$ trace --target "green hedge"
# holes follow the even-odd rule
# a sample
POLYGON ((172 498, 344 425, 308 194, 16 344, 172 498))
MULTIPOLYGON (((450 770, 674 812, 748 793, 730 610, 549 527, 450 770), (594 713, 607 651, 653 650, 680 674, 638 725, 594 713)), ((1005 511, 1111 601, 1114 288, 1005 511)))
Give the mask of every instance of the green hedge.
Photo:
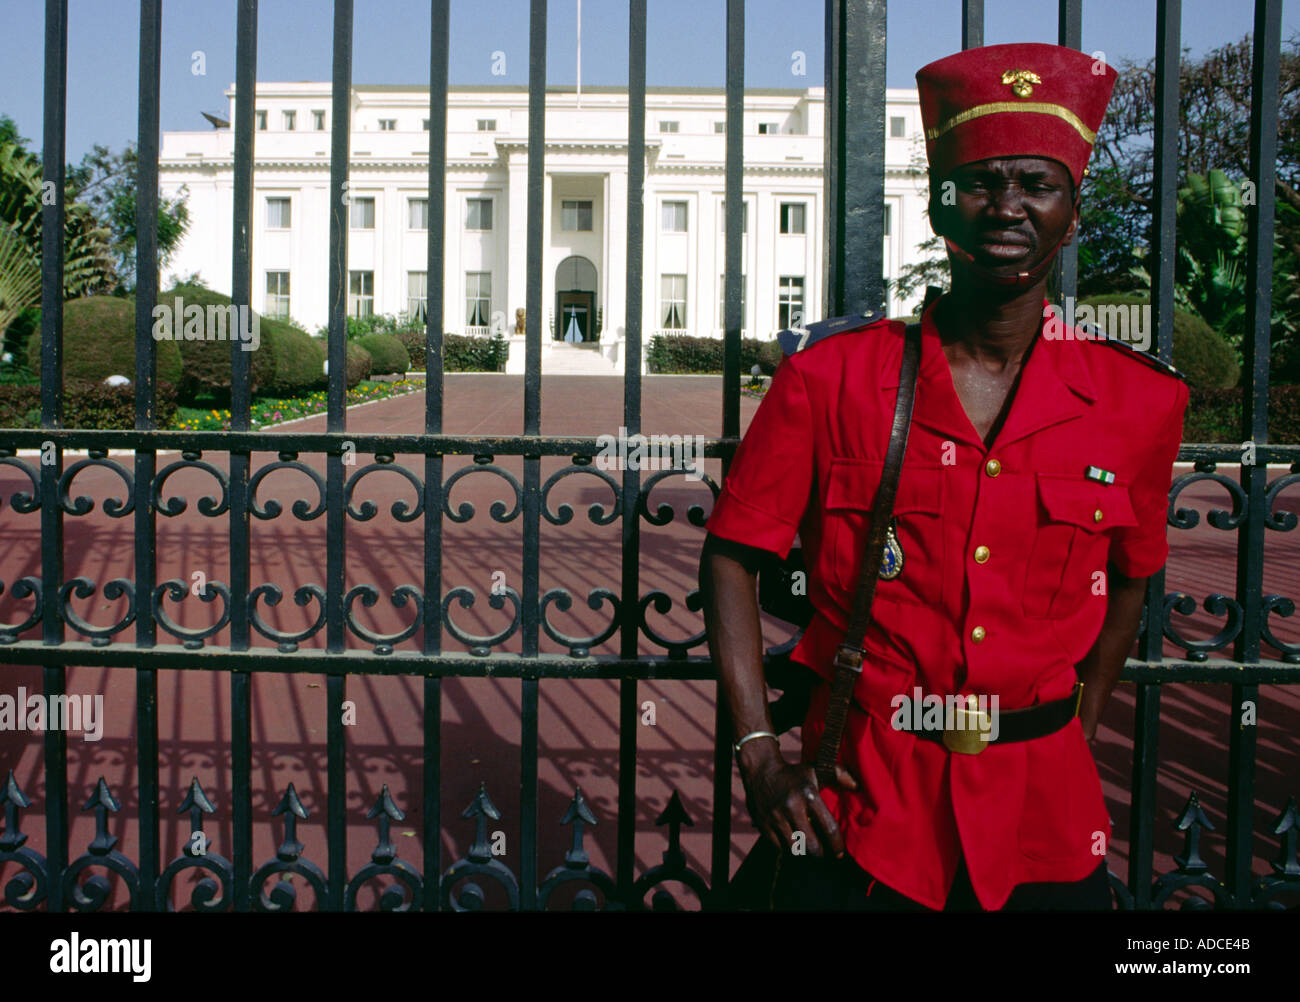
POLYGON ((380 375, 405 373, 411 365, 406 346, 395 335, 376 332, 357 339, 355 343, 369 352, 373 360, 371 375, 380 375))
MULTIPOLYGON (((249 351, 251 392, 256 395, 291 396, 320 385, 324 359, 315 341, 303 331, 285 322, 258 316, 259 340, 258 349, 249 351)), ((228 399, 231 385, 231 348, 229 340, 181 340, 173 342, 179 348, 183 367, 180 389, 181 400, 189 402, 209 393, 221 401, 228 399)), ((226 306, 232 302, 228 296, 200 286, 180 285, 159 295, 159 304, 171 306, 179 296, 185 305, 226 306)))
MULTIPOLYGON (((133 300, 110 296, 95 296, 72 300, 64 303, 63 358, 63 380, 82 380, 97 383, 112 375, 122 375, 131 380, 135 379, 135 305, 133 300)), ((177 384, 182 379, 182 356, 175 341, 156 341, 156 380, 177 384)), ((27 367, 34 373, 41 372, 41 341, 38 315, 34 332, 27 338, 26 351, 27 367)))
POLYGON ((426 368, 426 331, 423 325, 416 327, 408 327, 394 331, 392 335, 402 344, 406 352, 409 363, 409 370, 423 372, 426 368))
MULTIPOLYGON (((1200 317, 1187 311, 1175 309, 1172 364, 1186 375, 1190 386, 1208 388, 1228 388, 1236 385, 1240 375, 1240 366, 1233 348, 1200 317)), ((1149 304, 1149 297, 1141 294, 1090 296, 1078 304, 1095 307, 1100 305, 1141 306, 1149 304)), ((1155 350, 1154 312, 1151 318, 1151 352, 1155 350)))
POLYGON ((470 335, 444 334, 444 372, 503 372, 508 354, 508 342, 500 331, 489 337, 470 335))
MULTIPOLYGON (((1208 388, 1191 386, 1182 439, 1192 443, 1237 443, 1241 442, 1241 415, 1243 388, 1208 388)), ((1300 444, 1300 384, 1270 386, 1267 412, 1270 444, 1300 444)))
MULTIPOLYGON (((63 426, 67 428, 88 429, 134 429, 135 410, 133 386, 109 386, 100 381, 65 379, 63 397, 63 426)), ((36 428, 40 426, 40 386, 0 384, 0 428, 36 428)), ((177 410, 176 388, 171 382, 157 381, 156 386, 156 425, 163 430, 172 426, 177 410)))
MULTIPOLYGON (((651 340, 647 356, 647 368, 650 373, 722 373, 725 343, 719 338, 684 335, 654 335, 651 340)), ((761 370, 770 375, 780 360, 782 352, 777 340, 742 339, 740 343, 740 368, 742 376, 748 375, 755 364, 760 365, 761 370)))
POLYGON ((358 343, 349 340, 346 345, 346 388, 352 389, 372 374, 373 359, 370 353, 358 343))

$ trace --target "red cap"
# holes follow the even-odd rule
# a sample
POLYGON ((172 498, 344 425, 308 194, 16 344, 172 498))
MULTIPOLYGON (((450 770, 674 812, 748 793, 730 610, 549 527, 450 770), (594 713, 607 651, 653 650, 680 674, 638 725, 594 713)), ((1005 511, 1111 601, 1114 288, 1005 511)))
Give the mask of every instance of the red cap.
POLYGON ((1077 191, 1117 75, 1107 63, 1075 49, 1042 43, 1018 43, 969 49, 926 65, 916 73, 931 174, 940 179, 962 164, 998 157, 1035 156, 1057 160, 1068 168, 1077 191))

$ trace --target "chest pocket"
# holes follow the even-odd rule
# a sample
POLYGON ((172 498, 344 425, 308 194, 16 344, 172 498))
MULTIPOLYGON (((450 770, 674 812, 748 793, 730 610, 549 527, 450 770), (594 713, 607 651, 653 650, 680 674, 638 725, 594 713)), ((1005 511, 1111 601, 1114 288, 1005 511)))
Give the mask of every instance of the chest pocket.
POLYGON ((1037 477, 1037 525, 1030 552, 1022 597, 1024 614, 1032 618, 1062 618, 1077 611, 1081 603, 1101 596, 1095 593, 1096 573, 1105 574, 1111 530, 1138 525, 1127 487, 1120 484, 1105 485, 1078 476, 1040 473, 1037 477))
MULTIPOLYGON (((878 581, 876 594, 879 599, 933 605, 940 601, 944 542, 941 527, 944 481, 942 467, 915 466, 905 461, 894 506, 898 542, 903 552, 903 567, 896 579, 878 581)), ((832 459, 829 471, 825 505, 825 551, 819 562, 824 569, 829 565, 829 578, 842 593, 841 604, 847 609, 851 603, 864 555, 871 515, 883 471, 883 461, 832 459)), ((878 568, 882 555, 874 555, 874 562, 878 568)))

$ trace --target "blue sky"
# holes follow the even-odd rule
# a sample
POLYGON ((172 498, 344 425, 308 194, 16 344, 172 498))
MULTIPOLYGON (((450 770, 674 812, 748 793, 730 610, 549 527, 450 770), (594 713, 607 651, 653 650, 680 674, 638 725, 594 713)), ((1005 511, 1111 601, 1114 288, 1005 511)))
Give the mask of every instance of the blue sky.
MULTIPOLYGON (((69 0, 68 160, 76 161, 97 141, 117 150, 136 136, 138 5, 130 0, 69 0)), ((235 0, 163 0, 162 129, 207 129, 200 112, 226 113, 225 90, 234 80, 235 0), (192 73, 194 51, 204 52, 206 75, 192 73)), ((809 86, 823 83, 823 0, 749 0, 746 6, 746 83, 750 86, 809 86), (806 53, 806 76, 794 76, 792 52, 806 53)), ((725 60, 725 0, 648 0, 647 74, 650 85, 723 85, 725 60)), ((451 0, 452 83, 528 83, 528 0, 451 0), (491 75, 492 52, 506 52, 506 75, 491 75)), ((429 9, 419 0, 355 0, 354 82, 425 84, 428 71, 429 9)), ((332 4, 327 0, 260 0, 259 80, 329 80, 332 4)), ((0 23, 6 26, 5 58, 0 64, 0 111, 13 117, 35 150, 41 146, 43 4, 38 0, 0 0, 0 23)), ((893 0, 888 20, 888 84, 908 88, 918 67, 961 47, 958 0, 893 0)), ((1154 52, 1155 0, 1084 0, 1083 42, 1088 51, 1101 50, 1109 62, 1147 58, 1154 52)), ((582 84, 626 84, 627 6, 624 0, 586 0, 582 5, 582 84)), ((1196 53, 1250 32, 1252 4, 1242 0, 1184 0, 1183 42, 1196 53)), ((1055 3, 1046 0, 986 0, 986 42, 1055 41, 1055 3)), ((548 82, 574 84, 576 0, 551 0, 548 18, 548 82)), ((1284 38, 1300 30, 1299 4, 1284 7, 1284 38)))

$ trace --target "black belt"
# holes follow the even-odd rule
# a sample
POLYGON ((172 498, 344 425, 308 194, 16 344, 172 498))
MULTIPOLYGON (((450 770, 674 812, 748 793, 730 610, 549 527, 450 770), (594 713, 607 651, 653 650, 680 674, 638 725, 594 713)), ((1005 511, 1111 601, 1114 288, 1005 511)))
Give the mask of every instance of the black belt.
POLYGON ((951 751, 966 754, 977 754, 990 744, 1031 740, 1051 734, 1065 727, 1078 713, 1083 687, 1083 682, 1077 682, 1071 693, 1065 697, 1022 709, 997 712, 998 734, 993 738, 985 738, 991 728, 987 713, 977 710, 974 703, 971 709, 954 713, 951 729, 946 720, 944 729, 926 728, 906 731, 919 737, 942 744, 951 751))

